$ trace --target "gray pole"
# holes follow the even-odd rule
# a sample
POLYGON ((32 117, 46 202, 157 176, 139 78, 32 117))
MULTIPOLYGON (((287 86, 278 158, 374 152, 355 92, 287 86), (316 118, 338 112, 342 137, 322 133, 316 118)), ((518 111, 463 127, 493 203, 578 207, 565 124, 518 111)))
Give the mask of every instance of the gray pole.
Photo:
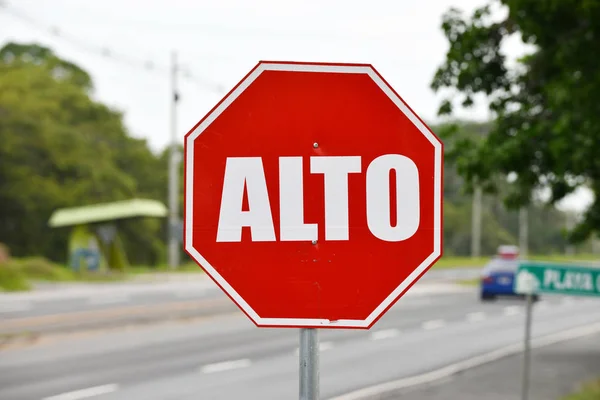
POLYGON ((302 328, 300 331, 300 346, 299 353, 300 369, 299 367, 300 377, 299 389, 300 395, 300 400, 319 400, 319 342, 317 329, 311 328, 302 328))
POLYGON ((528 210, 526 206, 522 206, 519 210, 519 251, 522 257, 527 259, 528 255, 528 210))
POLYGON ((526 295, 526 317, 525 324, 524 347, 523 362, 522 391, 521 400, 528 400, 529 394, 530 372, 530 364, 531 350, 530 346, 531 338, 532 314, 532 310, 533 296, 530 290, 526 295))
POLYGON ((471 257, 479 257, 481 254, 481 220, 482 198, 482 191, 481 187, 477 186, 474 191, 472 207, 472 222, 471 245, 471 257))
POLYGON ((179 156, 177 146, 177 104, 178 100, 177 81, 178 70, 176 53, 173 52, 171 58, 171 135, 170 139, 169 172, 168 198, 169 206, 169 232, 168 261, 170 268, 176 268, 179 264, 179 250, 178 236, 175 230, 179 220, 178 205, 179 200, 178 191, 178 176, 179 156))

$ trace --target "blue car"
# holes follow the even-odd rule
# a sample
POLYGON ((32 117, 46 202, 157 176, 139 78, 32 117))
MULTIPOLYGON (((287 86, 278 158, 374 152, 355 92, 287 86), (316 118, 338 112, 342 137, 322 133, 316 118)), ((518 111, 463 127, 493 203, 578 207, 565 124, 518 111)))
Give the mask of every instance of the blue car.
MULTIPOLYGON (((498 253, 483 269, 480 284, 480 299, 483 301, 491 301, 500 296, 515 297, 522 298, 523 296, 516 293, 513 289, 513 282, 519 264, 518 249, 514 246, 500 246, 498 253)), ((537 296, 534 295, 534 300, 537 300, 537 296)))

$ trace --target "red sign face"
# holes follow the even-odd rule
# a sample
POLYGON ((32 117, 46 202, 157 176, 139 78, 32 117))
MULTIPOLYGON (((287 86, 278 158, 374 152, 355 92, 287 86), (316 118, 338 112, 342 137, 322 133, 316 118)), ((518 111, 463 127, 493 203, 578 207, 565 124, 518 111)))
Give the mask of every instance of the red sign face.
POLYGON ((185 136, 185 250, 257 325, 275 327, 368 328, 427 271, 442 254, 442 195, 443 147, 441 142, 370 65, 261 62, 185 136))

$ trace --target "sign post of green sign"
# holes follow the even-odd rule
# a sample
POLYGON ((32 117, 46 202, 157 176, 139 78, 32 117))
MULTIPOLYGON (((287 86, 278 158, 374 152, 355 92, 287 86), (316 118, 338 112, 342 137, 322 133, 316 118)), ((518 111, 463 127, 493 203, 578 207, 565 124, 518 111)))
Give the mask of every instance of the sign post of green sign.
POLYGON ((533 262, 528 261, 520 263, 514 282, 516 293, 529 293, 530 290, 535 293, 548 293, 561 295, 584 296, 600 296, 600 268, 588 267, 579 265, 557 264, 542 262, 533 262))
POLYGON ((520 263, 513 282, 515 293, 525 294, 527 299, 524 342, 522 389, 521 400, 527 400, 529 395, 529 377, 531 344, 532 304, 533 294, 542 293, 577 296, 600 296, 600 268, 587 267, 573 264, 559 264, 544 262, 524 261, 520 263))

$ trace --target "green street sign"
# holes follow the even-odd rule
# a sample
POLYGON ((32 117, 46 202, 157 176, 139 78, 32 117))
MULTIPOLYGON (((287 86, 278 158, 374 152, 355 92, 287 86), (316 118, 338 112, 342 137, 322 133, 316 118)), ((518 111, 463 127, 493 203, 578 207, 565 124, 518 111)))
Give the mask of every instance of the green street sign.
POLYGON ((600 296, 600 268, 594 267, 588 267, 580 265, 557 264, 542 262, 534 262, 526 261, 520 263, 514 282, 514 290, 518 293, 547 293, 577 296, 600 296))

